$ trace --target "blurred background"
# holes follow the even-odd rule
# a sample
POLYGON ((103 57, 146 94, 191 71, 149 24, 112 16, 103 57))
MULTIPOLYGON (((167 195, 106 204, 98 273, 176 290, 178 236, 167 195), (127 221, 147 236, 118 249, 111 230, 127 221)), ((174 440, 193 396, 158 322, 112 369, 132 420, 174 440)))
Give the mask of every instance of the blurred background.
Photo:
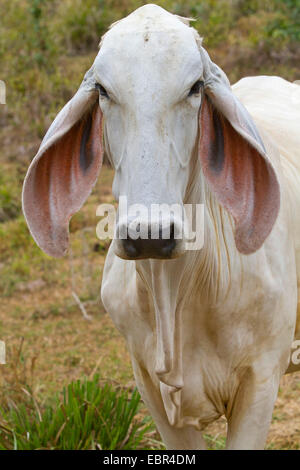
MULTIPOLYGON (((221 66, 233 83, 245 76, 263 74, 280 76, 291 81, 300 79, 300 0, 203 0, 144 2, 131 0, 0 0, 0 79, 6 83, 6 105, 0 105, 0 339, 6 341, 7 365, 0 365, 0 448, 14 447, 14 437, 20 435, 19 447, 61 447, 63 421, 55 425, 53 435, 34 443, 21 437, 53 400, 55 394, 72 381, 85 377, 103 383, 109 383, 116 390, 128 390, 131 394, 134 385, 129 356, 124 342, 103 309, 99 296, 103 265, 109 242, 96 239, 96 207, 101 202, 114 202, 111 194, 112 170, 106 163, 95 189, 82 210, 71 221, 71 247, 69 256, 61 260, 51 259, 39 250, 30 236, 22 214, 20 198, 23 180, 30 161, 36 152, 43 136, 57 113, 76 91, 86 70, 90 67, 97 53, 100 37, 111 24, 145 3, 156 3, 173 13, 196 19, 193 25, 204 38, 204 44, 214 62, 221 66), (30 423, 22 426, 28 418, 30 423)), ((300 375, 283 378, 268 440, 268 448, 300 448, 300 375)), ((207 429, 206 438, 210 448, 224 447, 225 421, 221 420, 207 429)), ((161 448, 160 438, 153 427, 139 440, 139 446, 161 448)), ((140 404, 135 419, 144 425, 147 412, 140 404)), ((80 448, 80 438, 73 437, 63 445, 80 448)), ((119 437, 116 445, 123 449, 130 441, 119 437)), ((81 389, 76 395, 79 401, 85 393, 81 389)), ((95 448, 95 444, 88 441, 85 448, 95 448)))

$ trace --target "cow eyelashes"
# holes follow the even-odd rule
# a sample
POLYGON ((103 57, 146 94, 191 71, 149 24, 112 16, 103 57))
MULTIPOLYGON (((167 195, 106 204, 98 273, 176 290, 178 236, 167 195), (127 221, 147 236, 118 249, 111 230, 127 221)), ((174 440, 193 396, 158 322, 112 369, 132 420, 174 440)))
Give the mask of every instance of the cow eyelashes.
POLYGON ((99 93, 102 97, 109 98, 109 96, 105 88, 99 83, 95 83, 95 88, 99 90, 99 93))
MULTIPOLYGON (((201 88, 204 86, 204 82, 201 80, 197 80, 191 88, 188 94, 188 97, 195 95, 200 93, 201 88)), ((101 96, 109 99, 109 96, 105 88, 99 83, 95 83, 95 87, 98 91, 99 89, 99 93, 101 96)))
POLYGON ((197 80, 191 88, 189 92, 188 97, 197 94, 199 94, 201 89, 204 85, 204 82, 201 80, 197 80))
MULTIPOLYGON (((201 80, 197 80, 191 88, 189 92, 188 97, 189 97, 193 95, 199 94, 201 89, 204 85, 204 82, 201 80)), ((99 83, 95 83, 95 88, 99 90, 99 93, 102 97, 109 98, 109 96, 105 88, 99 83)))

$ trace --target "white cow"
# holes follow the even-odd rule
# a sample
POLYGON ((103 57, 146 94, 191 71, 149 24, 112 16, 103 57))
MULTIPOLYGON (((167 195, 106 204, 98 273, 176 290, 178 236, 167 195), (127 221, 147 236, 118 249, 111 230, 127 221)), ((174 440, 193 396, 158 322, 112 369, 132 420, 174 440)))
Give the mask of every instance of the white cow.
MULTIPOLYGON (((69 218, 82 206, 97 179, 103 153, 102 128, 106 150, 115 169, 113 191, 116 198, 127 195, 128 204, 141 203, 150 208, 151 204, 204 204, 204 247, 197 251, 186 251, 186 239, 176 239, 174 234, 183 224, 179 217, 169 220, 170 237, 164 240, 161 234, 166 220, 139 218, 139 225, 148 232, 155 226, 161 231, 158 239, 116 239, 112 242, 106 260, 102 284, 102 299, 116 326, 126 339, 130 352, 137 385, 167 447, 171 449, 203 449, 202 429, 223 414, 228 420, 227 449, 258 449, 264 447, 281 376, 287 371, 295 331, 297 307, 297 276, 300 272, 300 162, 299 101, 297 85, 275 77, 244 78, 231 89, 226 75, 210 59, 198 35, 185 19, 172 15, 156 5, 145 5, 114 25, 102 39, 99 53, 77 92, 58 115, 46 135, 25 179, 23 193, 24 214, 34 239, 45 252, 53 256, 62 256, 67 250, 69 218)), ((118 218, 118 229, 126 229, 126 219, 118 218)))

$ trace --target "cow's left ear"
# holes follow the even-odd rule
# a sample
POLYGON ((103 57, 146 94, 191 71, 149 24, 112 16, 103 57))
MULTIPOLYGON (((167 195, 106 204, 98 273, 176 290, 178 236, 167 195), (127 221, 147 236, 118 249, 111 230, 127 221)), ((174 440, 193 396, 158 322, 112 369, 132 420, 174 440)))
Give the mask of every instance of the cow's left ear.
POLYGON ((86 75, 80 87, 74 96, 64 107, 57 116, 45 136, 40 147, 29 168, 23 186, 23 211, 31 233, 37 244, 48 254, 55 257, 63 256, 68 248, 69 234, 69 221, 72 215, 78 211, 89 195, 97 179, 101 166, 103 153, 102 132, 102 115, 99 105, 98 92, 95 88, 92 69, 86 75))
POLYGON ((204 175, 209 185, 220 203, 233 216, 235 223, 235 240, 237 248, 242 254, 250 254, 259 249, 271 231, 278 215, 280 204, 280 188, 274 168, 266 152, 264 145, 257 129, 250 115, 242 104, 233 94, 228 80, 223 71, 211 61, 206 51, 200 45, 200 50, 204 68, 204 91, 202 99, 200 114, 200 127, 199 154, 204 175))

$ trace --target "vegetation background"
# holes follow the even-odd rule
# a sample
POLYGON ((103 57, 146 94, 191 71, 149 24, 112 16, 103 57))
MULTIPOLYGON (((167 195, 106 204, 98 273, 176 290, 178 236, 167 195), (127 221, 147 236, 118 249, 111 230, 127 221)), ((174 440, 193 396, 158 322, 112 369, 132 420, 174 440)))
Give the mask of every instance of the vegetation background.
MULTIPOLYGON (((93 380, 96 371, 100 380, 131 390, 134 385, 126 346, 99 302, 99 290, 104 259, 109 242, 96 240, 95 228, 97 221, 95 211, 99 202, 113 202, 111 192, 112 170, 105 165, 99 181, 84 208, 71 222, 71 248, 69 257, 62 260, 52 260, 37 248, 29 234, 21 212, 20 199, 22 184, 29 162, 36 152, 42 137, 57 113, 76 91, 86 70, 90 67, 96 55, 100 38, 111 23, 125 16, 138 7, 149 2, 132 0, 0 0, 0 79, 6 83, 6 105, 0 105, 0 339, 5 340, 7 347, 7 365, 0 366, 0 404, 3 408, 0 420, 0 445, 10 446, 9 436, 16 438, 13 428, 17 424, 9 412, 24 405, 29 411, 29 422, 19 432, 25 432, 39 414, 36 409, 47 410, 54 394, 71 381, 86 376, 93 380)), ((291 81, 300 79, 300 0, 161 0, 157 4, 178 15, 195 18, 193 25, 204 38, 204 44, 214 61, 222 67, 233 83, 243 76, 260 74, 279 75, 291 81)), ((274 414, 268 442, 268 448, 300 448, 300 375, 284 378, 274 414)), ((207 430, 207 437, 210 447, 223 447, 226 422, 221 421, 207 430)), ((145 445, 160 447, 159 436, 153 431, 145 445)), ((58 446, 62 431, 59 436, 42 444, 48 447, 58 446)))

